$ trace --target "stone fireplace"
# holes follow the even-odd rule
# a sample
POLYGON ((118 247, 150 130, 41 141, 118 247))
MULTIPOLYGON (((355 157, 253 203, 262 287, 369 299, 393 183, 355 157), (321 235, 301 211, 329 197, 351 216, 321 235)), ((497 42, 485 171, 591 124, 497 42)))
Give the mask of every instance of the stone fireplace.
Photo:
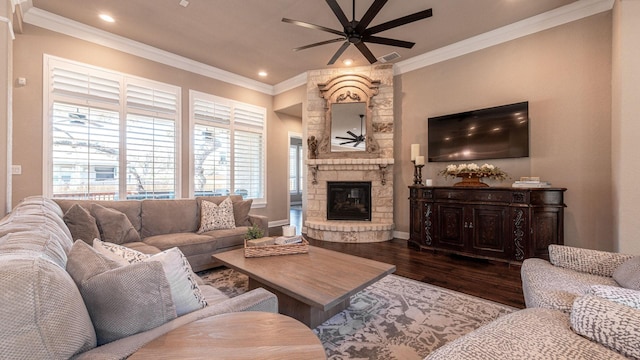
POLYGON ((393 70, 390 64, 348 69, 327 69, 308 72, 306 117, 303 123, 304 131, 309 142, 307 166, 303 232, 315 239, 337 242, 378 242, 392 239, 394 226, 393 219, 393 70), (331 105, 342 102, 364 102, 366 106, 366 131, 352 130, 366 137, 366 148, 361 151, 337 152, 331 141, 331 105), (335 207, 345 210, 342 215, 336 216, 329 211, 335 207), (337 187, 342 194, 332 194, 337 187), (311 153, 317 146, 317 154, 311 153))

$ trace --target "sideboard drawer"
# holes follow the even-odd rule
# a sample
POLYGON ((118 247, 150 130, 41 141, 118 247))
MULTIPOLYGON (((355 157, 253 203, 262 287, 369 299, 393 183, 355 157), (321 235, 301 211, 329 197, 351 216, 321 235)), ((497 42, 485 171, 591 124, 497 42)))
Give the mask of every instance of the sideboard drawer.
POLYGON ((470 201, 493 202, 504 202, 508 203, 511 202, 511 191, 487 190, 478 190, 471 192, 467 190, 445 189, 438 189, 436 192, 436 199, 441 200, 453 200, 457 201, 461 200, 470 201))

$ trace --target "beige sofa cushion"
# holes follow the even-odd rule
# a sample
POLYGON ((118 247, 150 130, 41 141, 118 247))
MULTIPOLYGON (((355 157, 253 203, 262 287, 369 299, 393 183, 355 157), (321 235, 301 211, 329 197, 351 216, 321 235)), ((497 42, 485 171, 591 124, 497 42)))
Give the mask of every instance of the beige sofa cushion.
POLYGON ((100 233, 95 219, 88 210, 82 207, 79 204, 75 204, 64 214, 63 219, 70 231, 74 241, 79 239, 84 241, 90 245, 95 238, 100 238, 100 233))
POLYGON ((75 284, 63 268, 44 258, 27 254, 19 254, 0 251, 0 335, 0 357, 15 359, 65 359, 96 347, 96 337, 92 323, 82 298, 75 284))
POLYGON ((93 204, 91 207, 91 214, 95 217, 100 233, 101 240, 111 242, 117 244, 140 241, 140 236, 126 215, 120 211, 97 204, 93 204))
POLYGON ((60 199, 53 200, 57 203, 64 214, 72 205, 77 204, 90 211, 92 204, 97 204, 117 210, 125 214, 132 224, 136 231, 140 232, 141 224, 141 201, 137 200, 120 200, 116 201, 100 200, 82 200, 60 199))
POLYGON ((152 236, 144 239, 144 243, 162 250, 166 250, 175 247, 179 247, 183 254, 187 256, 206 253, 212 253, 217 249, 218 239, 210 236, 197 234, 189 232, 190 233, 178 233, 152 236))
POLYGON ((142 222, 141 237, 144 239, 151 236, 176 233, 191 232, 195 232, 198 228, 199 218, 197 204, 194 199, 177 199, 173 200, 143 200, 141 208, 142 210, 141 214, 142 222))
POLYGON ((122 266, 118 263, 100 254, 87 244, 76 240, 69 255, 67 270, 77 283, 94 326, 98 345, 106 344, 112 341, 154 328, 176 318, 176 309, 172 298, 171 289, 161 263, 157 261, 151 261, 122 266))

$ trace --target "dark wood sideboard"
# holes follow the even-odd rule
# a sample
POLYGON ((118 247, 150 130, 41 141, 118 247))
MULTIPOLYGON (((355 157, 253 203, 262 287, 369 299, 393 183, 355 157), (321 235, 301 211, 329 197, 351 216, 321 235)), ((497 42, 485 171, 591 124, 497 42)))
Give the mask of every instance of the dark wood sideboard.
POLYGON ((564 197, 565 188, 506 188, 490 187, 476 188, 454 187, 430 187, 419 185, 409 186, 410 196, 410 234, 409 245, 421 249, 441 250, 473 257, 519 262, 527 258, 536 257, 548 259, 548 244, 563 244, 564 197))

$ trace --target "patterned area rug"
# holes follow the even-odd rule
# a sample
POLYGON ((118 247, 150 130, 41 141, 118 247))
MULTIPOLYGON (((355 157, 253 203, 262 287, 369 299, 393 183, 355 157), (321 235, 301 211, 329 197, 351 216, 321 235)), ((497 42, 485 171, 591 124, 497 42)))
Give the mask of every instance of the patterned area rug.
MULTIPOLYGON (((313 330, 324 344, 328 358, 333 360, 352 359, 400 359, 404 360, 421 359, 437 348, 501 316, 508 314, 516 309, 468 295, 394 275, 389 275, 352 297, 350 306, 313 330)), ((229 269, 222 268, 198 273, 204 280, 232 297, 248 291, 247 276, 229 269)))

